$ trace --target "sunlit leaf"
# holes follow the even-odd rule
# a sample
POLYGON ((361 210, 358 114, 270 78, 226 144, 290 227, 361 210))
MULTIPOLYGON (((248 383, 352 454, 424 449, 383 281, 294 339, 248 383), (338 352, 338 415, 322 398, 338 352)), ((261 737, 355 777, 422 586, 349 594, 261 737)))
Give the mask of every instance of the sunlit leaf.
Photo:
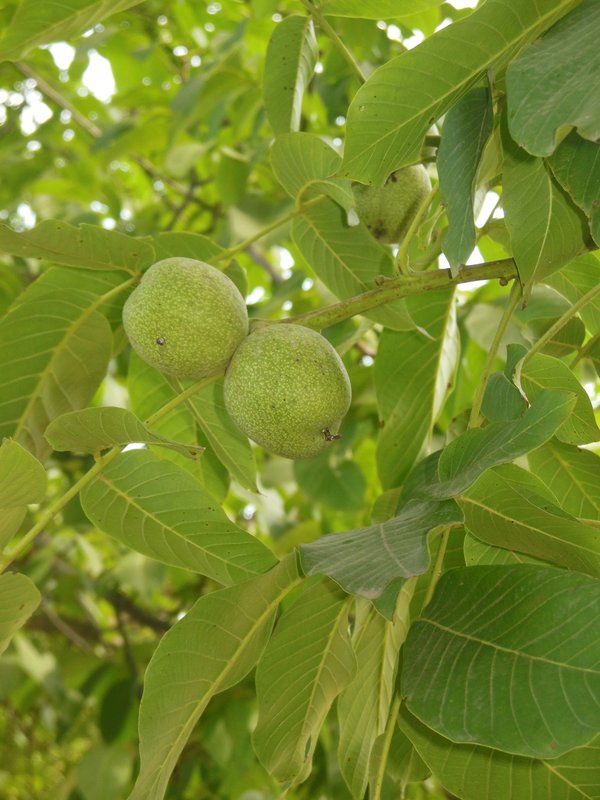
POLYGON ((358 606, 352 642, 357 660, 357 668, 354 678, 338 698, 338 717, 340 733, 338 751, 338 758, 340 769, 354 800, 362 800, 369 780, 371 756, 376 738, 384 732, 392 699, 396 676, 398 655, 408 629, 408 606, 411 594, 403 588, 400 593, 397 607, 398 611, 393 622, 388 622, 369 604, 364 601, 358 606))
POLYGON ((531 402, 545 390, 561 390, 572 393, 576 399, 572 412, 562 425, 556 430, 556 436, 559 440, 572 444, 583 444, 600 440, 600 430, 595 420, 594 411, 589 397, 574 374, 567 365, 558 359, 538 353, 524 362, 520 373, 521 385, 531 402))
MULTIPOLYGON (((394 264, 390 251, 385 249, 374 240, 364 225, 349 226, 343 209, 328 197, 318 204, 304 211, 302 215, 294 220, 292 231, 294 242, 308 263, 323 282, 338 298, 345 299, 376 287, 375 280, 382 276, 392 277, 394 273, 394 264)), ((383 308, 367 312, 366 316, 392 329, 408 330, 414 325, 407 313, 404 300, 397 300, 383 308)))
POLYGON ((171 440, 154 433, 130 411, 115 407, 96 407, 64 414, 52 421, 46 430, 45 437, 55 450, 85 453, 93 453, 110 447, 132 443, 142 443, 159 445, 173 449, 187 457, 194 458, 202 451, 201 447, 195 444, 188 445, 171 440))
POLYGON ((258 665, 256 679, 259 715, 253 739, 257 755, 268 771, 282 783, 295 783, 303 780, 310 771, 320 729, 333 700, 352 679, 356 664, 348 635, 348 600, 330 581, 308 582, 301 596, 283 613, 258 665))
POLYGON ((279 603, 298 581, 295 558, 291 556, 267 573, 245 582, 201 597, 182 619, 162 639, 151 660, 146 673, 140 712, 140 773, 129 800, 162 800, 171 774, 194 727, 212 697, 239 682, 255 665, 268 639, 279 603))
POLYGON ((103 306, 109 294, 119 293, 129 285, 114 283, 111 291, 99 295, 71 287, 68 270, 58 270, 59 280, 49 286, 43 280, 58 274, 51 270, 20 298, 0 323, 0 368, 3 378, 3 391, 0 403, 0 436, 12 436, 42 459, 50 450, 43 434, 49 422, 61 414, 87 406, 105 374, 112 349, 113 340, 109 322, 97 309, 103 306))
POLYGON ((185 470, 146 451, 138 450, 120 454, 82 491, 81 500, 86 515, 99 528, 130 547, 160 561, 206 575, 223 584, 229 585, 269 569, 276 562, 269 550, 255 538, 233 524, 201 485, 185 470))
POLYGON ((318 49, 312 17, 291 15, 279 22, 270 39, 266 54, 264 78, 264 98, 267 115, 275 134, 298 130, 300 126, 303 94, 312 76, 318 57, 318 49))
POLYGON ((546 484, 556 497, 560 499, 560 504, 563 509, 574 516, 589 519, 600 519, 600 457, 590 450, 578 448, 553 439, 542 447, 528 454, 528 460, 531 470, 546 484))
POLYGON ((402 688, 409 710, 430 728, 453 741, 478 744, 519 755, 550 759, 591 741, 600 729, 600 639, 597 622, 600 594, 600 581, 576 572, 530 565, 510 566, 480 566, 450 570, 441 577, 432 600, 410 630, 404 649, 402 688))
POLYGON ((350 106, 347 117, 347 137, 342 174, 362 182, 382 184, 392 171, 419 160, 422 141, 429 127, 480 79, 492 66, 497 69, 507 62, 517 51, 551 25, 575 5, 574 0, 546 0, 542 3, 524 3, 520 0, 489 0, 466 18, 432 35, 418 46, 389 61, 374 72, 356 94, 350 106))
POLYGON ((575 396, 569 392, 546 390, 535 397, 530 407, 519 419, 504 423, 493 423, 483 428, 470 429, 451 442, 442 452, 438 463, 439 483, 423 488, 419 494, 439 498, 454 496, 464 491, 487 469, 516 459, 548 441, 568 417, 575 405, 575 396))
POLYGON ((117 232, 86 224, 76 227, 64 221, 52 220, 45 220, 30 231, 17 233, 8 227, 0 224, 0 251, 14 255, 45 260, 60 265, 91 269, 126 270, 130 272, 143 269, 153 263, 155 257, 153 248, 146 242, 117 232))
POLYGON ((5 440, 0 447, 0 508, 11 508, 33 503, 39 503, 43 498, 46 492, 47 478, 45 469, 39 461, 15 441, 5 440))
POLYGON ((219 381, 194 395, 190 402, 196 420, 201 430, 200 441, 205 437, 212 448, 217 457, 235 479, 243 486, 256 492, 256 466, 253 453, 247 438, 232 422, 225 408, 223 396, 223 382, 219 381))
POLYGON ((545 561, 600 577, 600 529, 583 523, 561 509, 558 505, 528 486, 528 473, 514 465, 505 465, 486 472, 457 500, 465 515, 465 524, 469 531, 487 544, 494 545, 530 555, 545 561))
MULTIPOLYGON (((600 259, 597 253, 590 253, 576 258, 560 270, 546 278, 544 282, 551 286, 573 303, 578 301, 586 294, 597 286, 600 272, 600 259)), ((580 310, 580 315, 589 330, 594 334, 600 332, 600 294, 585 304, 580 310)))

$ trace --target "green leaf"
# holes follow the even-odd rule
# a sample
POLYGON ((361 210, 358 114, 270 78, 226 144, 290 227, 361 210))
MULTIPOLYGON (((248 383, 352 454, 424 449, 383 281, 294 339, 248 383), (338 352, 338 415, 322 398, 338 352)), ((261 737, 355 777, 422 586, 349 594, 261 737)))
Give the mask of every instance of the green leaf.
POLYGON ((540 800, 546 798, 553 800, 598 800, 600 796, 600 737, 596 737, 589 745, 572 750, 559 758, 547 761, 516 756, 476 745, 451 742, 424 725, 403 706, 398 720, 400 728, 413 744, 421 757, 443 784, 448 791, 465 800, 498 800, 507 796, 510 790, 510 800, 540 800))
POLYGON ((440 412, 447 394, 453 383, 458 357, 458 336, 453 292, 443 291, 412 298, 407 301, 407 307, 418 328, 407 332, 384 331, 380 338, 375 368, 375 385, 378 409, 382 427, 377 443, 377 463, 379 475, 384 488, 389 488, 402 483, 427 444, 435 421, 440 412))
POLYGON ((559 22, 542 38, 523 51, 507 70, 507 95, 511 135, 529 152, 538 156, 550 155, 566 130, 573 126, 577 128, 582 136, 593 141, 600 137, 600 112, 597 93, 597 80, 600 73, 600 55, 597 45, 600 34, 600 8, 595 0, 585 0, 559 22))
POLYGON ((487 141, 492 131, 493 115, 490 93, 487 87, 478 87, 471 90, 450 109, 444 121, 442 138, 437 157, 437 165, 441 192, 445 202, 448 219, 448 232, 444 240, 443 250, 452 269, 467 261, 476 244, 476 235, 473 209, 477 170, 487 141))
POLYGON ((244 487, 253 491, 258 491, 256 485, 256 465, 253 453, 247 437, 234 426, 225 408, 223 394, 223 381, 221 380, 194 395, 190 401, 194 416, 201 430, 216 456, 236 480, 244 487))
POLYGON ((557 429, 568 418, 575 404, 575 396, 569 392, 545 390, 535 397, 528 410, 519 419, 504 423, 493 423, 484 428, 470 429, 455 439, 442 451, 438 464, 440 482, 422 490, 419 495, 435 498, 451 497, 463 492, 487 469, 513 460, 542 445, 552 437, 557 429))
POLYGON ((464 513, 465 525, 472 534, 488 544, 524 553, 554 564, 600 577, 600 530, 577 520, 547 498, 547 493, 539 494, 528 485, 529 473, 514 465, 505 465, 485 472, 457 501, 464 513))
POLYGON ((184 617, 162 639, 151 660, 146 672, 139 721, 140 743, 140 773, 129 800, 162 800, 171 774, 192 731, 211 698, 242 680, 257 662, 270 634, 279 603, 299 580, 294 556, 290 556, 273 569, 246 582, 201 597, 184 617))
POLYGON ((591 232, 596 244, 600 245, 600 145, 580 138, 576 133, 572 132, 557 148, 548 160, 550 166, 555 177, 576 203, 586 214, 590 222, 591 232))
POLYGON ((408 628, 408 606, 410 602, 410 592, 403 586, 397 606, 398 611, 393 622, 388 622, 369 604, 363 601, 357 605, 356 619, 352 641, 356 656, 357 668, 354 678, 338 698, 339 743, 338 748, 338 758, 340 769, 354 800, 363 800, 369 779, 371 756, 376 739, 384 732, 394 691, 399 651, 405 639, 408 628))
POLYGON ((441 5, 444 0, 324 0, 320 8, 326 15, 378 20, 403 17, 408 17, 434 7, 441 5))
MULTIPOLYGON (((418 754, 412 743, 396 723, 389 747, 389 751, 386 755, 385 774, 382 792, 382 798, 398 798, 398 787, 400 790, 400 797, 405 794, 408 784, 424 781, 431 773, 428 767, 418 754), (389 788, 386 793, 386 783, 389 788)), ((386 734, 384 733, 376 741, 371 757, 369 791, 373 794, 378 771, 380 767, 382 752, 385 747, 386 734)))
POLYGON ((16 441, 5 440, 0 447, 0 509, 12 508, 26 505, 30 503, 38 503, 42 501, 46 493, 47 477, 46 472, 42 464, 16 441))
POLYGON ((318 59, 318 47, 312 17, 292 15, 286 17, 277 24, 269 41, 265 62, 263 89, 265 107, 270 124, 275 134, 298 130, 301 122, 302 102, 304 92, 313 74, 315 65, 318 59))
POLYGON ((341 158, 336 151, 319 136, 304 132, 279 134, 271 148, 271 164, 278 179, 286 191, 299 202, 321 193, 326 194, 347 211, 354 207, 355 202, 349 181, 330 178, 339 169, 341 158))
POLYGON ((256 679, 259 717, 252 739, 261 764, 280 782, 293 784, 304 780, 310 772, 320 729, 331 704, 352 678, 356 667, 354 655, 348 636, 348 600, 331 581, 309 581, 292 606, 284 611, 258 665, 256 679))
POLYGON ((17 233, 7 226, 0 224, 0 251, 21 257, 42 259, 60 265, 92 269, 125 270, 129 272, 139 271, 152 264, 156 260, 152 246, 145 241, 128 236, 121 233, 86 224, 76 227, 64 221, 52 220, 45 220, 31 230, 21 233, 17 233))
MULTIPOLYGON (((544 282, 555 289, 572 303, 576 302, 597 286, 600 273, 600 259, 597 254, 591 253, 579 257, 564 267, 558 272, 545 279, 544 282)), ((596 296, 581 308, 579 313, 589 331, 593 334, 600 332, 600 296, 596 296)))
POLYGON ((135 550, 163 562, 206 575, 225 585, 238 582, 270 568, 276 560, 268 549, 251 535, 233 524, 201 485, 185 470, 146 451, 138 450, 120 454, 82 491, 81 502, 87 516, 97 527, 135 550))
POLYGON ((486 388, 481 409, 483 415, 491 422, 508 422, 521 416, 527 408, 527 400, 512 382, 501 372, 496 372, 491 375, 486 388))
POLYGON ((343 533, 327 535, 312 543, 300 546, 303 570, 308 575, 323 573, 334 579, 345 591, 373 600, 381 595, 390 582, 397 578, 406 578, 425 573, 429 565, 427 534, 438 526, 462 522, 462 515, 453 501, 439 502, 410 501, 397 516, 383 523, 343 533))
POLYGON ((548 487, 559 500, 561 507, 570 514, 577 517, 596 520, 600 520, 600 457, 592 451, 575 447, 553 439, 542 447, 528 454, 529 467, 548 487))
POLYGON ((488 545, 467 531, 465 534, 463 546, 464 550, 464 557, 466 566, 481 565, 490 565, 539 564, 545 565, 545 562, 541 560, 510 549, 488 545))
POLYGON ((19 530, 25 518, 27 511, 26 506, 17 506, 8 508, 0 508, 0 548, 3 548, 19 530))
POLYGON ((108 16, 138 4, 141 0, 64 0, 60 3, 48 3, 44 0, 22 0, 0 40, 0 60, 18 60, 35 47, 59 40, 63 41, 83 33, 108 16))
MULTIPOLYGON (((205 466, 207 452, 219 460, 230 474, 245 488, 256 491, 256 466, 253 453, 247 438, 232 423, 224 407, 222 381, 218 381, 197 393, 183 406, 178 406, 152 427, 168 438, 180 441, 200 439, 202 445, 206 445, 208 449, 196 463, 201 468, 205 466), (196 427, 200 429, 197 436, 196 427)), ((133 354, 130 362, 129 389, 133 407, 139 416, 147 418, 176 396, 176 392, 166 377, 133 354)))
POLYGON ((485 75, 490 68, 499 69, 523 46, 534 39, 574 6, 574 0, 546 0, 540 3, 524 3, 520 0, 488 0, 485 4, 465 18, 435 33, 418 46, 389 61, 374 72, 356 94, 350 106, 347 117, 347 138, 343 164, 344 176, 368 183, 382 184, 392 171, 419 160, 423 139, 430 126, 485 75))
POLYGON ((572 393, 576 399, 572 412, 562 425, 556 430, 556 437, 560 440, 570 444, 581 444, 598 441, 600 437, 600 431, 596 423, 593 408, 589 397, 580 383, 568 366, 558 359, 538 353, 531 358, 524 361, 520 375, 520 382, 530 401, 534 401, 545 390, 554 389, 572 393))
POLYGON ((186 445, 166 438, 154 433, 130 411, 115 407, 96 407, 68 413, 53 420, 46 430, 45 437, 56 451, 70 451, 78 453, 92 453, 118 445, 133 443, 155 444, 172 449, 189 458, 196 458, 203 448, 195 444, 186 445))
POLYGON ((49 422, 61 414, 87 406, 105 375, 112 350, 113 338, 108 320, 97 311, 114 294, 128 288, 129 283, 121 284, 113 280, 113 289, 97 296, 93 291, 73 288, 69 276, 71 270, 50 270, 19 298, 0 323, 0 368, 4 384, 0 410, 0 436, 12 436, 43 461, 50 449, 43 435, 49 422))
POLYGON ((597 624, 597 612, 600 601, 600 582, 579 573, 531 565, 510 566, 480 566, 450 570, 441 577, 432 600, 421 617, 411 626, 404 649, 402 688, 409 710, 436 732, 456 742, 467 742, 535 758, 556 758, 571 749, 589 743, 600 729, 600 637, 597 624))
POLYGON ((4 652, 16 631, 23 626, 38 606, 41 600, 41 596, 35 585, 27 576, 17 573, 6 573, 0 576, 0 655, 4 652))
MULTIPOLYGON (((293 240, 304 258, 327 287, 339 298, 345 299, 375 288, 375 280, 381 276, 393 277, 394 273, 394 263, 390 251, 385 249, 374 240, 364 225, 349 226, 346 219, 346 212, 332 200, 325 198, 322 202, 307 210, 293 221, 292 232, 293 240)), ((407 330, 414 326, 406 311, 405 300, 397 300, 382 309, 367 312, 365 316, 395 330, 407 330)))
POLYGON ((517 146, 508 137, 504 135, 503 201, 507 226, 510 236, 513 256, 516 262, 525 297, 529 295, 533 284, 543 279, 586 249, 586 240, 589 236, 583 215, 571 202, 566 194, 553 180, 543 159, 533 157, 517 146))

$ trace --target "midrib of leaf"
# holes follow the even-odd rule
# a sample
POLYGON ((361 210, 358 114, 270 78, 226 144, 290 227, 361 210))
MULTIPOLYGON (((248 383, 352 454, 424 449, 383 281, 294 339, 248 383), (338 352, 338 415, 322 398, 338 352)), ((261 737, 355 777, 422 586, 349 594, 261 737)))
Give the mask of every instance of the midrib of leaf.
MULTIPOLYGON (((309 702, 307 705, 307 711, 313 712, 315 707, 313 703, 317 687, 321 685, 320 678, 322 674, 329 655, 331 651, 341 625, 347 615, 349 606, 353 599, 352 597, 348 597, 341 607, 334 626, 333 624, 327 639, 326 645, 323 649, 323 653, 313 682, 313 686, 309 696, 309 702)), ((304 717, 302 728, 302 733, 305 733, 306 724, 308 713, 304 717)))
POLYGON ((141 513, 143 517, 147 518, 174 535, 179 540, 188 546, 192 546, 203 553, 227 566, 227 568, 234 567, 240 569, 238 566, 211 551, 201 547, 192 540, 188 539, 174 528, 162 521, 151 512, 141 506, 129 495, 124 491, 119 488, 104 474, 100 474, 98 479, 102 481, 131 507, 141 513))
MULTIPOLYGON (((469 75, 462 83, 463 87, 467 88, 495 63, 499 61, 522 41, 527 39, 539 28, 544 26, 546 21, 554 17, 560 9, 573 5, 573 0, 564 0, 561 4, 541 17, 538 17, 537 21, 529 27, 524 29, 518 39, 506 43, 505 48, 492 56, 469 75)), ((425 116, 427 111, 431 112, 440 105, 440 101, 448 101, 456 92, 456 85, 452 89, 441 95, 436 95, 436 100, 427 106, 421 107, 418 112, 376 139, 363 151, 363 155, 373 149, 390 136, 425 116)))
POLYGON ((302 88, 298 80, 303 77, 303 67, 306 62, 306 58, 307 32, 312 24, 312 18, 308 16, 302 30, 302 36, 301 45, 298 50, 298 56, 294 73, 294 101, 292 105, 292 109, 295 109, 297 103, 302 101, 303 87, 302 88))
POLYGON ((302 581, 304 577, 298 577, 282 589, 265 610, 255 621, 240 647, 237 651, 235 656, 220 674, 218 678, 205 693, 201 700, 197 702, 193 713, 173 742, 163 761, 155 772, 155 777, 150 787, 151 791, 156 788, 162 777, 162 773, 165 766, 172 757, 172 753, 181 751, 180 743, 187 741, 197 721, 206 705, 214 695, 218 693, 219 688, 244 654, 246 650, 250 646, 255 635, 260 628, 266 621, 286 595, 302 581))
MULTIPOLYGON (((510 654, 526 660, 536 661, 555 666, 561 669, 570 670, 595 676, 600 674, 600 670, 596 670, 592 669, 554 661, 545 657, 532 655, 522 651, 506 647, 482 638, 478 638, 458 630, 450 628, 429 618, 422 618, 421 621, 459 638, 474 642, 480 645, 486 646, 498 651, 510 654)), ((568 594, 570 590, 566 588, 563 592, 556 595, 557 598, 560 594, 568 594)))
POLYGON ((48 377, 53 371, 54 365, 59 355, 66 351, 71 340, 83 324, 100 306, 120 293, 134 283, 135 279, 132 278, 96 298, 94 302, 86 308, 78 318, 71 323, 65 331, 65 335, 61 342, 59 347, 55 349, 49 362, 39 376, 36 387, 30 396, 25 408, 22 413, 13 436, 17 438, 22 431, 32 409, 39 397, 48 377))
POLYGON ((585 800, 594 800, 593 796, 586 793, 578 786, 572 783, 567 778, 567 777, 552 767, 551 763, 545 760, 540 761, 546 769, 547 768, 553 775, 559 779, 565 784, 575 791, 585 800))
MULTIPOLYGON (((45 256, 30 256, 32 257, 50 261, 53 260, 59 265, 64 255, 64 250, 56 250, 46 244, 42 245, 36 242, 25 246, 34 249, 42 249, 51 256, 55 256, 55 259, 51 259, 45 256)), ((118 271, 124 271, 131 274, 134 271, 121 263, 101 260, 96 261, 93 259, 87 263, 87 268, 99 268, 106 269, 107 265, 118 271)), ((6 230, 15 236, 27 236, 27 233, 19 234, 15 233, 7 225, 0 225, 0 230, 6 230)), ((66 223, 67 229, 71 229, 73 234, 81 233, 81 229, 79 229, 75 226, 66 223)), ((136 2, 141 2, 144 0, 136 0, 136 2)), ((45 225, 43 221, 40 225, 45 225)), ((46 222, 52 222, 51 219, 46 222)))
POLYGON ((567 473, 572 483, 580 489, 581 493, 590 503, 593 507, 598 507, 597 499, 590 496, 582 483, 576 476, 575 471, 570 469, 568 462, 564 461, 559 452, 553 452, 553 455, 567 473))
MULTIPOLYGON (((517 521, 519 525, 546 538, 551 539, 564 545, 570 546, 591 554, 597 559, 599 559, 599 553, 594 549, 588 548, 579 543, 575 543, 569 540, 562 539, 530 524, 518 519, 517 521)), ((515 521, 515 517, 510 517, 499 511, 469 497, 461 495, 457 499, 462 503, 470 503, 475 506, 479 507, 491 515, 499 517, 511 523, 515 521)), ((579 522, 576 518, 572 522, 579 522)))
POLYGON ((302 215, 305 221, 313 231, 317 239, 319 239, 330 253, 336 262, 340 264, 343 268, 351 277, 355 281, 359 283, 361 287, 367 291, 368 287, 339 256, 336 251, 332 248, 327 240, 323 237, 307 215, 302 215))

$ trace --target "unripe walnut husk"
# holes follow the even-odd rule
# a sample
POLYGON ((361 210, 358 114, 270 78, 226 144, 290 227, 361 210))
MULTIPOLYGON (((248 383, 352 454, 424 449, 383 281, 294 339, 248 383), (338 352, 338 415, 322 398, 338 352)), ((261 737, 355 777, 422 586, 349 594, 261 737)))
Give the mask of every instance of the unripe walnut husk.
POLYGON ((243 433, 271 453, 292 459, 310 458, 322 452, 337 438, 340 424, 351 403, 351 386, 346 370, 340 357, 330 343, 317 332, 298 325, 284 323, 265 326, 250 334, 237 349, 227 369, 224 385, 225 405, 230 416, 243 433))
POLYGON ((367 186, 360 184, 354 184, 353 189, 358 217, 378 241, 385 244, 398 244, 404 238, 419 207, 431 191, 432 185, 424 165, 416 164, 393 172, 382 187, 367 186))
POLYGON ((200 379, 225 368, 235 350, 248 333, 248 315, 244 299, 233 282, 218 269, 202 261, 175 257, 157 262, 145 272, 139 285, 128 298, 123 309, 123 326, 132 346, 144 361, 164 373, 180 379, 200 379))

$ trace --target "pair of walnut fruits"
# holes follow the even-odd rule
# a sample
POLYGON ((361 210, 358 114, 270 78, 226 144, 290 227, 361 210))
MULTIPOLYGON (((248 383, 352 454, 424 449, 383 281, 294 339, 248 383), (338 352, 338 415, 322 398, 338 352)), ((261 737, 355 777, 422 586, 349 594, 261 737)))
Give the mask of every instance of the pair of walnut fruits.
MULTIPOLYGON (((270 452, 292 459, 312 457, 323 451, 338 435, 339 426, 349 407, 351 399, 350 381, 342 361, 330 343, 315 331, 290 323, 267 324, 250 333, 246 304, 234 283, 218 269, 204 262, 185 258, 168 258, 151 266, 125 304, 123 314, 124 329, 133 347, 147 363, 168 375, 183 379, 199 379, 225 370, 224 395, 227 412, 242 432, 270 452)), ((416 165, 393 172, 383 187, 354 186, 354 193, 358 215, 374 237, 383 243, 398 243, 405 235, 418 208, 432 188, 424 166, 416 165)))
POLYGON ((185 258, 169 258, 151 266, 125 303, 123 317, 125 331, 133 347, 146 362, 164 373, 180 379, 201 379, 226 368, 224 387, 225 404, 229 415, 242 432, 270 452, 292 459, 313 457, 322 451, 336 438, 340 423, 349 408, 351 397, 350 381, 342 361, 330 343, 317 332, 295 324, 281 323, 268 324, 250 333, 246 304, 234 283, 218 269, 203 262, 185 258))

